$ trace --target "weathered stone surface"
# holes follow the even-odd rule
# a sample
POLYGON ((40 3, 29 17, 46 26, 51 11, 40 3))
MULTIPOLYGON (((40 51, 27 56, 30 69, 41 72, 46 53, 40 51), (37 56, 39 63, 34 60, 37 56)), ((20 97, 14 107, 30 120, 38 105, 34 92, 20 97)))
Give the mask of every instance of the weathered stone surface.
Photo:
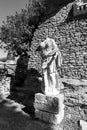
POLYGON ((41 120, 49 123, 52 124, 56 125, 60 124, 63 119, 64 115, 64 106, 63 101, 64 103, 64 98, 63 94, 55 95, 57 96, 51 95, 53 96, 49 95, 50 96, 39 93, 37 93, 35 96, 34 109, 35 107, 35 117, 41 120))
POLYGON ((35 95, 35 101, 34 105, 35 109, 39 109, 40 110, 49 112, 54 113, 59 113, 60 110, 64 109, 64 103, 63 105, 64 100, 64 96, 65 95, 61 94, 54 96, 49 96, 39 93, 35 95))
POLYGON ((64 115, 64 110, 63 110, 58 114, 54 114, 49 112, 45 112, 37 109, 35 111, 35 117, 43 121, 47 122, 51 124, 57 125, 60 124, 63 119, 64 115))
POLYGON ((68 18, 69 21, 70 16, 72 19, 72 13, 71 15, 68 13, 71 13, 72 3, 71 3, 66 6, 60 9, 55 16, 52 17, 40 25, 34 34, 33 40, 32 43, 31 50, 33 50, 31 54, 31 56, 29 64, 29 68, 32 67, 33 67, 40 71, 41 73, 41 59, 38 53, 38 52, 35 51, 38 45, 38 43, 42 42, 45 38, 49 37, 54 39, 56 42, 62 54, 63 58, 63 62, 62 67, 58 71, 60 75, 60 76, 64 77, 67 76, 68 78, 72 78, 87 79, 87 69, 86 65, 87 61, 87 48, 86 44, 87 38, 86 39, 87 30, 87 26, 86 28, 87 22, 87 18, 74 20, 66 22, 68 18))
POLYGON ((64 110, 62 110, 57 114, 50 114, 50 123, 52 123, 56 125, 56 124, 60 124, 64 117, 64 110))
POLYGON ((42 111, 41 111, 37 109, 35 109, 35 117, 41 120, 42 120, 42 111))
POLYGON ((87 122, 86 122, 82 120, 80 120, 80 125, 82 129, 83 130, 87 130, 87 122))

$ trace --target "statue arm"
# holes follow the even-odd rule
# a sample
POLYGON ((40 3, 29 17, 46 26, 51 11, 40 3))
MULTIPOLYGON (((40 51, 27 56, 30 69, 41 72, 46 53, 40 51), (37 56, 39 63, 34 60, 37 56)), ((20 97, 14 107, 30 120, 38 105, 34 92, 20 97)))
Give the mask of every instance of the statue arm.
POLYGON ((54 59, 55 61, 56 56, 55 58, 56 53, 53 54, 55 55, 48 56, 47 60, 43 62, 42 67, 43 68, 45 69, 49 67, 53 61, 54 59))
POLYGON ((59 68, 62 64, 62 56, 60 50, 56 55, 55 57, 56 61, 56 66, 58 67, 59 65, 59 68))
POLYGON ((42 68, 45 69, 46 69, 51 59, 52 58, 47 58, 43 60, 42 64, 42 68))

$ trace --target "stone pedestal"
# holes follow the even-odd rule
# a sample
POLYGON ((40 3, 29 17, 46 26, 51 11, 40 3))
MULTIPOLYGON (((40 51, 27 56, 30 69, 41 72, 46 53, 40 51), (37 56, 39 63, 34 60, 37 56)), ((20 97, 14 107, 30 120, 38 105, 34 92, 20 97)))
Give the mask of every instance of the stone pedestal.
POLYGON ((48 122, 48 123, 57 125, 60 124, 63 119, 64 115, 64 103, 63 105, 64 100, 64 96, 63 94, 53 95, 48 95, 50 96, 39 93, 37 93, 35 96, 34 109, 35 107, 35 117, 43 121, 48 122))

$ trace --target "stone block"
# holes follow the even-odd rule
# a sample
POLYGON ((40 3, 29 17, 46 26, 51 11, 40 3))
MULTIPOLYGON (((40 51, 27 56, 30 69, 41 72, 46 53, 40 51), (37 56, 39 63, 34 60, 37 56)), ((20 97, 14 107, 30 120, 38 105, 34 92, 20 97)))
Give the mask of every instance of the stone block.
POLYGON ((43 112, 42 110, 42 120, 46 122, 49 122, 50 120, 50 113, 48 112, 43 112))
POLYGON ((54 113, 58 113, 59 111, 59 105, 55 104, 50 103, 52 104, 39 103, 34 103, 34 105, 35 109, 39 109, 40 110, 49 112, 54 113))
POLYGON ((46 95, 40 93, 36 93, 38 94, 35 94, 35 104, 36 102, 41 103, 45 103, 46 101, 46 95))
POLYGON ((43 113, 41 113, 43 112, 37 109, 35 109, 35 117, 41 120, 43 119, 42 116, 43 113))
POLYGON ((64 117, 64 110, 62 110, 57 114, 53 114, 51 113, 49 117, 50 117, 49 123, 57 125, 61 123, 64 117))
POLYGON ((43 111, 36 109, 35 112, 35 117, 39 119, 40 120, 47 122, 51 124, 57 125, 60 124, 63 119, 64 115, 64 110, 62 110, 59 114, 55 114, 48 112, 43 111))
POLYGON ((34 108, 37 109, 44 111, 53 113, 57 113, 58 114, 60 110, 64 109, 64 103, 63 105, 64 98, 63 94, 60 94, 56 96, 51 95, 51 96, 46 95, 39 93, 35 95, 35 97, 34 108))

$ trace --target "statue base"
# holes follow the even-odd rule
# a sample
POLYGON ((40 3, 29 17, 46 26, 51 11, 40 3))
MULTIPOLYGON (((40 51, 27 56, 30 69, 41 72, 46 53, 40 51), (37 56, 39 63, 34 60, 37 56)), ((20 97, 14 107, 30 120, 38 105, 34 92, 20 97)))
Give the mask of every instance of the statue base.
POLYGON ((46 95, 39 93, 38 92, 35 96, 34 109, 35 107, 35 117, 39 119, 40 120, 47 122, 51 124, 57 125, 61 123, 63 119, 64 115, 64 103, 63 105, 64 100, 64 96, 63 94, 53 95, 46 95))

